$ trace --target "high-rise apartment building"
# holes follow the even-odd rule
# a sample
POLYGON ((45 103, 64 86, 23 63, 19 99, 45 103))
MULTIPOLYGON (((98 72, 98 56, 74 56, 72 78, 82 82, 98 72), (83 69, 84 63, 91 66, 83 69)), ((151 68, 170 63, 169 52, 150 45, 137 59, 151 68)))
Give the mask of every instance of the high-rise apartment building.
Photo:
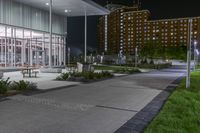
POLYGON ((154 42, 163 46, 180 46, 188 44, 188 35, 189 19, 192 19, 192 30, 191 34, 193 43, 195 41, 200 42, 200 17, 188 18, 167 19, 159 20, 150 20, 150 12, 147 10, 141 10, 136 6, 132 7, 124 7, 116 9, 109 14, 100 18, 99 25, 99 52, 105 52, 108 54, 117 54, 121 52, 125 54, 134 54, 135 50, 135 47, 140 47, 149 41, 154 42))

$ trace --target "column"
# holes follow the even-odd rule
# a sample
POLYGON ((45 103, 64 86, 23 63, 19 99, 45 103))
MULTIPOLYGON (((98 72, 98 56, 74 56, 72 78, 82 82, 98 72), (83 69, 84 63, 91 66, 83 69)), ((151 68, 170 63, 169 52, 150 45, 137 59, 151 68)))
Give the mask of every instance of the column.
POLYGON ((7 25, 5 28, 5 67, 7 67, 7 25))
POLYGON ((53 37, 54 42, 53 40, 53 42, 54 46, 53 44, 53 56, 54 54, 53 58, 54 56, 53 61, 53 65, 56 66, 56 43, 55 34, 53 37))
POLYGON ((43 50, 42 55, 42 63, 44 67, 45 65, 45 33, 43 33, 43 37, 42 42, 43 40, 42 45, 42 52, 43 50))
POLYGON ((4 56, 3 52, 4 54, 3 49, 4 49, 3 46, 3 38, 1 38, 1 44, 0 42, 1 46, 1 63, 3 63, 3 54, 4 56))
POLYGON ((56 38, 56 57, 57 61, 56 59, 57 63, 56 61, 57 66, 59 66, 59 44, 60 46, 59 41, 58 35, 56 38))
POLYGON ((49 36, 50 34, 49 41, 49 66, 51 69, 52 65, 52 0, 48 0, 50 1, 49 4, 50 2, 49 11, 49 36))
POLYGON ((30 33, 30 38, 31 36, 30 41, 30 65, 33 66, 33 56, 32 43, 32 30, 30 33))
POLYGON ((24 66, 23 51, 23 47, 25 42, 24 35, 24 30, 21 32, 23 32, 22 35, 22 41, 23 39, 21 46, 21 66, 24 66))
POLYGON ((16 28, 14 28, 14 67, 16 67, 16 28))
POLYGON ((64 64, 62 65, 66 66, 66 37, 64 37, 64 41, 62 42, 63 48, 63 58, 64 64))
POLYGON ((60 42, 61 38, 61 37, 58 38, 59 48, 59 65, 62 65, 62 46, 61 48, 62 44, 61 46, 61 40, 60 42))
POLYGON ((14 65, 13 64, 14 60, 13 55, 14 57, 13 44, 14 37, 13 34, 14 33, 13 30, 15 29, 11 28, 11 48, 10 52, 11 58, 11 64, 12 68, 14 65))
POLYGON ((30 58, 31 46, 30 44, 31 40, 27 38, 26 40, 28 49, 27 48, 28 51, 28 55, 27 53, 28 59, 28 65, 30 65, 30 58))

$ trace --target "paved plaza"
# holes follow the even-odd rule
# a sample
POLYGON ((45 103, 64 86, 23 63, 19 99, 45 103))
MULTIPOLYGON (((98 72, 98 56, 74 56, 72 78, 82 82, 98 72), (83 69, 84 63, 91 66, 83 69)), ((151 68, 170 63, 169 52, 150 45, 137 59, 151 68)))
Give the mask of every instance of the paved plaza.
POLYGON ((150 102, 177 78, 184 75, 184 71, 177 69, 164 69, 164 70, 119 77, 103 81, 87 84, 79 84, 75 86, 33 95, 30 96, 20 95, 9 97, 5 100, 0 102, 0 132, 3 133, 112 133, 114 132, 130 119, 150 102))
MULTIPOLYGON (((59 73, 38 73, 37 78, 23 78, 23 76, 21 72, 22 71, 14 71, 12 72, 5 72, 3 78, 6 79, 9 77, 11 81, 16 81, 23 80, 33 82, 37 84, 38 88, 38 89, 43 90, 48 90, 58 88, 70 86, 81 84, 79 82, 59 81, 55 81, 56 77, 60 75, 59 73)), ((63 70, 63 72, 68 72, 65 70, 63 70)))

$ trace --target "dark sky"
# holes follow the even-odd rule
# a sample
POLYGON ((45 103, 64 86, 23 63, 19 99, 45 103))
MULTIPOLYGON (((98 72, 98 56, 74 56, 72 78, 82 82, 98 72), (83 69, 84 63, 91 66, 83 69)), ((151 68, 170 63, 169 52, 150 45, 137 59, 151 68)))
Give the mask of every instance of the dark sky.
MULTIPOLYGON (((142 0, 142 9, 148 9, 151 13, 151 19, 165 19, 169 18, 186 17, 191 17, 200 16, 200 0, 142 0)), ((68 19, 68 45, 69 43, 71 47, 72 46, 78 47, 82 49, 84 44, 84 18, 82 17, 73 17, 68 19)), ((98 44, 97 39, 97 27, 99 16, 95 17, 88 17, 88 45, 93 48, 95 49, 96 48, 98 44)), ((133 0, 110 0, 110 2, 114 3, 118 3, 131 6, 133 2, 133 0)), ((92 0, 102 5, 102 6, 106 6, 107 0, 92 0)))

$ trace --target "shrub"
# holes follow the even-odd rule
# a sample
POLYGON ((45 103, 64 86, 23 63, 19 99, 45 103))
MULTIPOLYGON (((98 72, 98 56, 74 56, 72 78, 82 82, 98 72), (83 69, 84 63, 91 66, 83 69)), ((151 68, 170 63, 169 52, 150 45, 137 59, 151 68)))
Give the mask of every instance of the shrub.
POLYGON ((11 81, 10 83, 9 78, 6 79, 8 80, 0 80, 0 94, 6 94, 9 88, 11 81))
POLYGON ((114 70, 114 73, 124 73, 129 74, 138 73, 142 72, 138 69, 134 68, 120 68, 122 69, 118 69, 114 70))
POLYGON ((15 81, 12 83, 10 88, 13 90, 22 91, 32 90, 37 89, 37 88, 36 84, 28 81, 20 80, 19 82, 15 82, 15 81))
POLYGON ((67 73, 62 73, 61 75, 56 78, 56 80, 67 80, 69 78, 69 74, 67 73))
POLYGON ((107 72, 96 73, 94 72, 82 72, 80 73, 75 72, 71 73, 64 73, 57 77, 56 79, 59 80, 74 80, 78 79, 81 80, 79 79, 86 80, 93 80, 105 78, 109 78, 113 76, 111 73, 107 72))

